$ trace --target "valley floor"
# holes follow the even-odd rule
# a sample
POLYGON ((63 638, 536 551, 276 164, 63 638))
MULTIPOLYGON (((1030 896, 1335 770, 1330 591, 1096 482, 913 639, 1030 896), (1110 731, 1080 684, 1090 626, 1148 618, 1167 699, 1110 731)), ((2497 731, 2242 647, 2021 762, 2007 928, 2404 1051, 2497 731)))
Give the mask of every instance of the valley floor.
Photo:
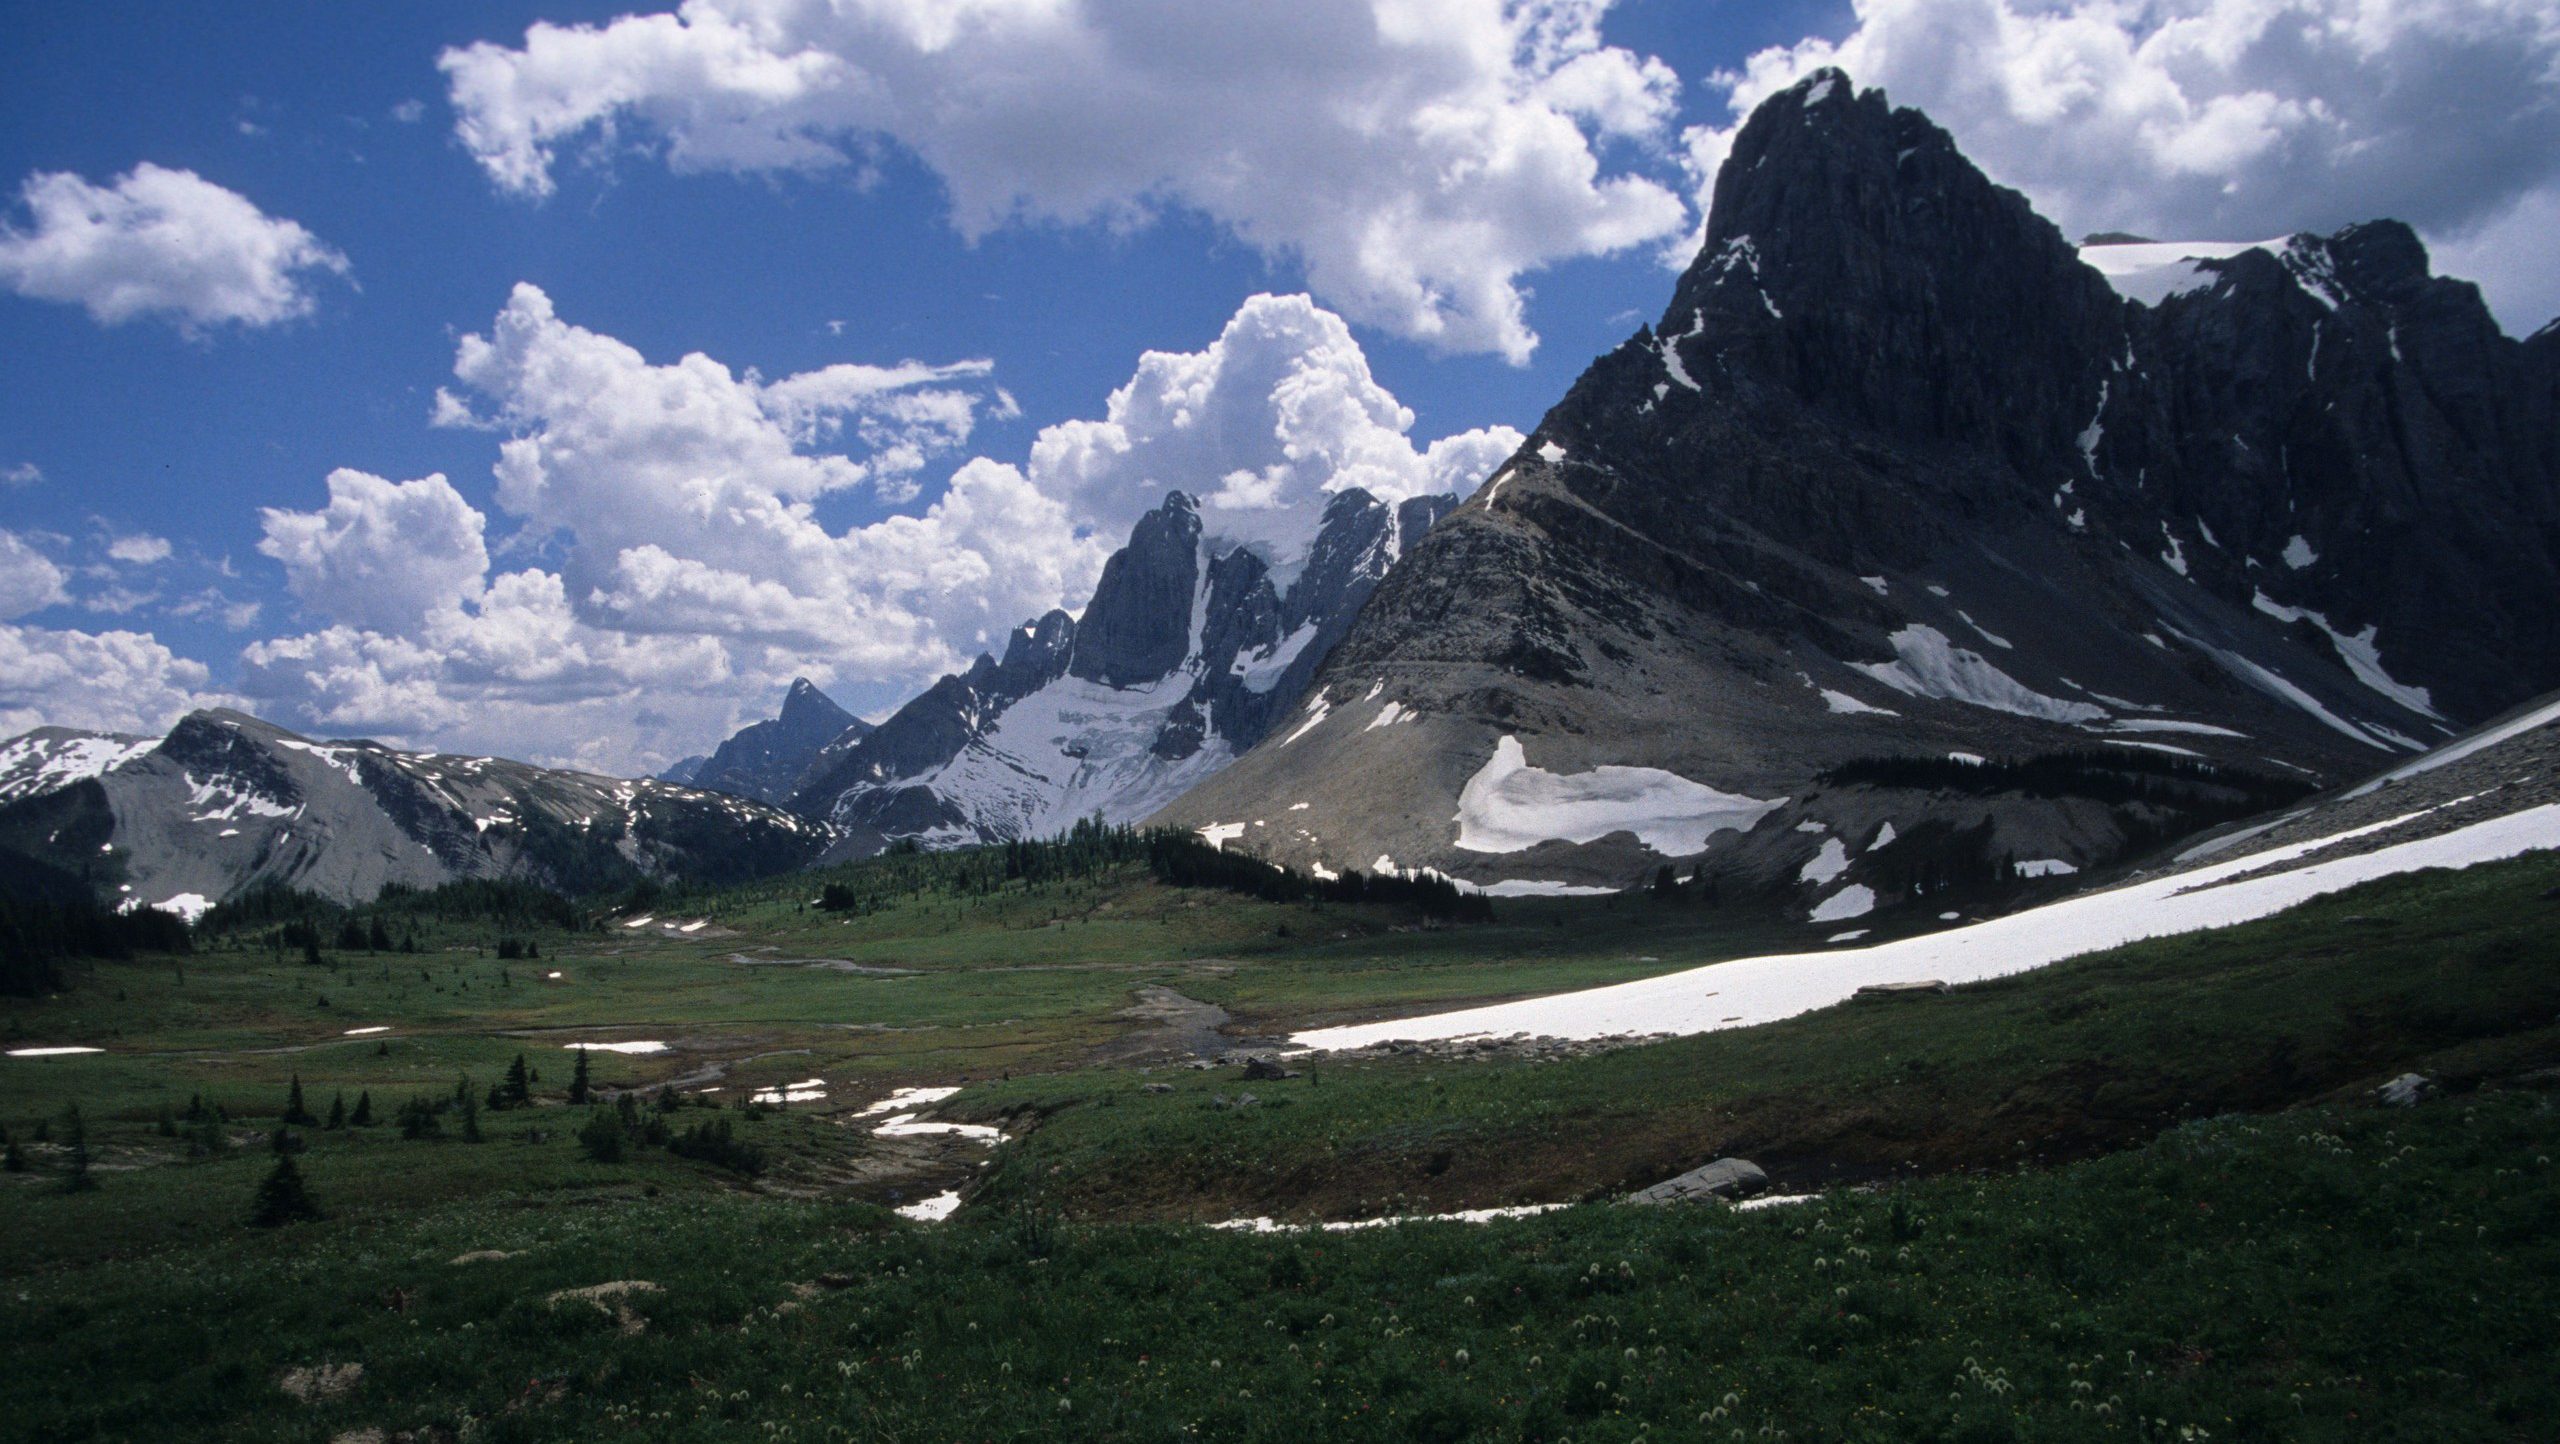
POLYGON ((1782 947, 1801 930, 1644 899, 1505 903, 1498 926, 1427 929, 1388 908, 1265 904, 1107 869, 1075 883, 967 888, 927 865, 847 917, 808 908, 805 882, 664 900, 591 931, 533 931, 538 957, 496 958, 486 928, 426 920, 419 952, 296 958, 244 934, 197 954, 82 967, 60 997, 1 1004, 0 1115, 25 1171, 0 1176, 0 1333, 18 1369, 0 1439, 479 1439, 1316 1437, 1453 1439, 1818 1438, 2537 1438, 2553 1423, 2559 1253, 2560 857, 2387 878, 2239 927, 2139 944, 1945 992, 1850 1002, 1772 1024, 1606 1049, 1403 1048, 1289 1059, 1294 1078, 1246 1078, 1228 1055, 1299 1028, 1622 981, 1782 947), (295 1079, 314 1115, 368 1099, 373 1126, 297 1129, 317 1222, 249 1229, 277 1113, 295 1079), (1625 1208, 1606 1201, 1720 1155, 1751 1156, 1805 1203, 1754 1210, 1625 1208), (596 1115, 563 1102, 578 1042, 661 1047, 587 1055, 599 1095, 634 1094, 632 1136, 615 1162, 580 1140, 596 1115), (1512 1221, 1252 1235, 1184 1226, 1262 1216, 1305 1225, 1524 1204, 1579 1204, 1512 1221), (459 1079, 474 1103, 524 1056, 530 1107, 451 1108, 459 1079), (2435 1080, 2414 1110, 2376 1103, 2375 1085, 2411 1070, 2435 1080), (447 1100, 432 1137, 410 1138, 391 1119, 410 1098, 447 1100), (96 1189, 66 1193, 76 1104, 96 1189), (668 1144, 714 1130, 759 1160, 668 1144))

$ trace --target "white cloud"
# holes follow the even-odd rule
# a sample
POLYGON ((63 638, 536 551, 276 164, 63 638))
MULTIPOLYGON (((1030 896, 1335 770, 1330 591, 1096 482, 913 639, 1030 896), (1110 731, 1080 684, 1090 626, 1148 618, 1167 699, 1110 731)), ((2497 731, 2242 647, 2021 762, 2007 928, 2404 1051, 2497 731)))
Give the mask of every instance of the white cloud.
POLYGON ((1301 296, 1248 298, 1212 344, 1197 353, 1146 352, 1131 380, 1112 394, 1101 420, 1067 422, 1044 429, 1031 451, 1032 484, 1069 505, 1077 520, 1116 540, 1169 489, 1182 489, 1200 498, 1205 531, 1229 542, 1251 544, 1284 568, 1304 555, 1328 493, 1357 486, 1390 503, 1431 492, 1470 491, 1523 441, 1518 432, 1501 426, 1463 433, 1419 451, 1407 436, 1413 414, 1374 379, 1361 349, 1342 319, 1301 296))
POLYGON ((191 336, 226 323, 262 328, 306 314, 315 304, 306 283, 314 273, 347 274, 347 259, 295 222, 266 215, 246 198, 186 171, 145 163, 104 187, 65 172, 34 173, 21 185, 21 199, 33 218, 32 227, 0 226, 0 282, 31 298, 81 304, 100 322, 113 325, 141 316, 165 316, 191 336))
POLYGON ((1470 489, 1521 440, 1505 427, 1470 432, 1419 449, 1405 436, 1412 415, 1376 383, 1343 321, 1301 297, 1254 297, 1202 352, 1148 354, 1100 419, 1046 429, 1025 466, 970 459, 927 507, 837 532, 818 522, 811 503, 831 492, 909 482, 930 457, 957 449, 980 415, 1012 412, 985 362, 834 367, 768 382, 697 354, 657 365, 623 342, 561 321, 542 291, 519 286, 489 331, 460 343, 449 420, 499 428, 498 506, 524 523, 513 543, 558 537, 559 569, 509 572, 483 584, 485 519, 437 476, 402 484, 341 470, 322 512, 269 511, 264 551, 285 564, 294 592, 334 625, 249 646, 239 685, 270 709, 314 728, 618 770, 655 766, 706 745, 798 673, 847 689, 848 701, 884 702, 1002 641, 1021 620, 1086 599, 1104 559, 1169 485, 1207 493, 1211 527, 1281 549, 1311 525, 1328 491, 1359 484, 1392 501, 1426 491, 1470 489), (385 580, 402 557, 434 559, 416 575, 385 580))
MULTIPOLYGON (((1741 74, 1724 75, 1736 123, 1762 100, 1827 64, 1932 115, 1992 177, 2024 191, 2070 234, 2121 229, 2176 240, 2251 239, 2391 215, 2434 237, 2481 233, 2532 247, 2487 259, 2492 298, 2515 322, 2536 279, 2549 296, 2548 236, 2497 218, 2548 215, 2560 190, 2560 9, 2542 0, 2078 0, 1856 0, 1856 25, 1839 41, 1816 38, 1754 54, 1741 74)), ((1732 128, 1697 127, 1687 137, 1703 200, 1733 135, 1732 128)))
POLYGON ((318 513, 262 508, 264 535, 258 550, 284 564, 289 590, 305 604, 332 621, 386 631, 412 626, 438 608, 455 606, 478 595, 490 560, 483 541, 484 519, 439 473, 399 484, 353 469, 339 469, 328 476, 329 505, 318 513))
POLYGON ((15 618, 68 600, 64 587, 66 576, 60 567, 13 532, 0 528, 0 620, 15 618))
POLYGON ((43 481, 44 474, 39 466, 31 462, 23 462, 0 468, 0 484, 15 486, 31 485, 43 481))
POLYGON ((943 178, 956 227, 972 238, 1024 220, 1133 226, 1168 208, 1199 211, 1266 255, 1297 257, 1316 292, 1357 319, 1452 350, 1491 350, 1524 361, 1536 342, 1523 317, 1519 275, 1560 259, 1608 253, 1663 238, 1687 219, 1679 197, 1643 175, 1603 175, 1594 137, 1659 140, 1678 82, 1662 63, 1600 43, 1601 0, 1217 0, 1170 7, 1157 0, 978 0, 955 6, 900 0, 690 0, 674 13, 623 17, 601 27, 533 25, 519 49, 486 42, 443 54, 460 139, 503 189, 545 196, 564 147, 648 145, 677 170, 739 172, 856 166, 882 142, 905 147, 943 178))
POLYGON ((172 554, 172 545, 167 539, 151 534, 135 534, 112 538, 107 547, 107 554, 116 561, 132 565, 152 565, 165 560, 172 554))
POLYGON ((203 665, 176 655, 148 634, 125 631, 94 633, 0 623, 0 735, 12 735, 46 724, 145 734, 164 732, 181 714, 200 707, 239 705, 239 699, 207 691, 208 673, 203 665))
POLYGON ((404 124, 414 124, 422 120, 427 112, 424 101, 412 98, 400 102, 391 107, 389 114, 394 121, 404 124))

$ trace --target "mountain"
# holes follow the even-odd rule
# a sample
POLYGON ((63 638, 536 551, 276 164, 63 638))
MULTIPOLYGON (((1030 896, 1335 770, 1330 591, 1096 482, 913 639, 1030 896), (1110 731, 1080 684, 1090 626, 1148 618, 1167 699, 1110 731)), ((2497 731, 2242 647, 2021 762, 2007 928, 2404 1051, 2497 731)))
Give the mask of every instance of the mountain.
POLYGON ((2379 765, 2560 681, 2560 332, 2505 338, 2469 284, 2432 276, 2416 236, 2389 220, 2252 247, 2077 250, 2017 194, 1990 183, 1930 120, 1828 70, 1765 103, 1743 127, 1718 179, 1707 238, 1661 320, 1594 362, 1507 464, 1382 582, 1286 727, 1157 816, 1301 866, 1436 868, 1510 894, 1628 886, 1668 863, 1723 895, 1765 896, 1822 925, 1953 885, 2084 870, 2379 765))
POLYGON ((721 744, 707 759, 693 759, 694 765, 684 777, 668 776, 664 779, 784 806, 793 796, 814 760, 832 744, 849 745, 871 732, 870 726, 844 710, 805 677, 792 682, 776 718, 748 725, 721 744))
POLYGON ((844 831, 839 853, 872 850, 906 837, 936 847, 1052 834, 1096 813, 1113 822, 1134 822, 1220 770, 1279 723, 1387 570, 1457 502, 1455 496, 1424 496, 1390 505, 1354 487, 1329 495, 1304 551, 1275 560, 1250 545, 1223 546, 1205 531, 1195 500, 1177 490, 1137 522, 1126 545, 1108 560, 1096 591, 1079 619, 1057 610, 1018 629, 999 658, 982 654, 968 671, 945 676, 866 735, 839 739, 813 764, 791 805, 844 831))
POLYGON ((428 887, 465 877, 520 876, 574 892, 618 886, 646 877, 734 880, 786 870, 808 862, 831 838, 825 827, 761 803, 644 780, 621 780, 497 759, 400 752, 369 741, 317 742, 236 711, 190 713, 159 741, 43 728, 0 746, 0 854, 20 853, 85 876, 103 893, 191 915, 250 886, 273 882, 348 902, 368 900, 387 882, 428 887))

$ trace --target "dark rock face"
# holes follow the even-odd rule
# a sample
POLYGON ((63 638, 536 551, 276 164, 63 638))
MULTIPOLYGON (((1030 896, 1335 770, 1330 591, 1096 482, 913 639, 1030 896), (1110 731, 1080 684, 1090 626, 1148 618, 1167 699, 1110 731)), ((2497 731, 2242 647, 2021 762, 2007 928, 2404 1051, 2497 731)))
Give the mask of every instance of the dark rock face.
POLYGON ((1074 675, 1112 687, 1128 687, 1165 675, 1185 658, 1201 565, 1199 516, 1189 497, 1175 492, 1162 507, 1140 519, 1127 544, 1107 561, 1100 582, 1080 624, 1071 667, 1074 675))
POLYGON ((2520 343, 2501 335, 2470 284, 2434 277, 2408 228, 2382 221, 2153 276, 2110 281, 2016 194, 1987 181, 1933 123, 1830 71, 1770 100, 1744 126, 1720 175, 1707 240, 1661 320, 1595 361, 1522 449, 1378 586, 1292 725, 1157 818, 1193 827, 1295 813, 1287 833, 1246 833, 1240 845, 1298 865, 1435 867, 1478 880, 1626 886, 1671 857, 1708 886, 1790 898, 1824 923, 1917 895, 1946 871, 1914 838, 1941 838, 1977 872, 2098 866, 2158 841, 2172 820, 2099 780, 2072 797, 1824 781, 1858 759, 2088 755, 2313 782, 2355 776, 2560 680, 2560 330, 2520 343), (1778 804, 1751 827, 1699 836, 1662 825, 1664 811, 1716 817, 1709 791, 1778 804), (1526 765, 1506 772, 1490 760, 1509 736, 1526 765))
POLYGON ((1212 553, 1194 500, 1176 491, 1137 524, 1126 547, 1111 558, 1080 623, 1057 611, 1015 633, 1001 662, 983 655, 965 672, 944 677, 866 736, 833 744, 808 768, 792 805, 845 831, 838 853, 857 853, 906 837, 939 846, 1053 833, 1096 813, 1118 823, 1141 817, 1223 766, 1279 723, 1395 558, 1457 504, 1454 496, 1416 498, 1391 507, 1354 488, 1329 497, 1312 542, 1294 576, 1277 579, 1264 556, 1242 546, 1212 553))
POLYGON ((732 736, 685 778, 670 780, 780 805, 794 793, 812 762, 832 743, 857 741, 871 730, 869 725, 842 709, 806 678, 797 678, 789 688, 777 718, 748 725, 732 736))

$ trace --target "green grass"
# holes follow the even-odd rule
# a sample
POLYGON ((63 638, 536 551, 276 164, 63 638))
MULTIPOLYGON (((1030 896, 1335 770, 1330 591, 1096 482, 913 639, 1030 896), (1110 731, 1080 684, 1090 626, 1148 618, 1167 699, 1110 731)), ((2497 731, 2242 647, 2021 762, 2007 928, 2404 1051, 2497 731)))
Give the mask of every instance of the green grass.
POLYGON ((1038 1122, 989 1183, 991 1197, 1037 1197, 1078 1215, 1202 1219, 1266 1213, 1335 1217, 1566 1199, 1645 1185, 1722 1154, 1748 1155, 1784 1177, 1805 1179, 2008 1165, 2077 1157, 2127 1145, 2185 1117, 2281 1107, 2418 1068, 2465 1083, 2560 1064, 2560 909, 2545 893, 2560 882, 2560 859, 2544 853, 2501 864, 2385 879, 2246 926, 2135 945, 1946 993, 1850 1002, 1775 1025, 1712 1033, 1565 1062, 1309 1059, 1303 1079, 1243 1085, 1233 1072, 1152 1079, 1093 1071, 990 1082, 963 1095, 961 1112, 1038 1122), (1263 1101, 1251 1109, 1219 1109, 1213 1098, 1249 1091, 1263 1101))
POLYGON ((1644 900, 1506 904, 1492 927, 1428 929, 1390 908, 1282 906, 1158 885, 1128 866, 1070 882, 891 894, 850 920, 804 908, 797 881, 693 896, 656 914, 711 919, 700 935, 539 931, 540 961, 478 955, 471 926, 430 919, 423 955, 336 954, 316 968, 260 945, 81 967, 60 997, 0 1001, 6 1045, 93 1044, 106 1054, 0 1061, 0 1117, 35 1165, 0 1182, 0 1342, 16 1366, 0 1439, 322 1439, 366 1426, 521 1439, 1715 1439, 2529 1439, 2558 1417, 2559 1118, 2546 1091, 2560 1048, 2560 857, 2380 881, 2244 927, 2128 947, 1997 981, 1562 1062, 1315 1059, 1299 1080, 1092 1065, 1137 987, 1161 983, 1268 1029, 1600 984, 1802 943, 1800 926, 1644 900), (639 1088, 720 1066, 720 1099, 814 1074, 843 1108, 905 1083, 970 1081, 945 1114, 1005 1121, 1016 1142, 896 1178, 898 1197, 980 1177, 959 1220, 925 1230, 887 1215, 875 1139, 814 1109, 718 1112, 773 1160, 760 1184, 648 1147, 611 1166, 587 1158, 561 1095, 578 1036, 668 1040, 671 1054, 591 1057, 599 1086, 639 1088), (1516 1223, 1256 1237, 1154 1223, 1266 1214, 1308 1220, 1610 1196, 1726 1153, 1756 1158, 1786 1182, 1882 1185, 1764 1213, 1583 1207, 1516 1223), (269 1234, 244 1226, 291 1077, 316 1113, 369 1089, 380 1127, 311 1133, 300 1167, 327 1218, 269 1234), (484 1090, 522 1053, 545 1106, 483 1115, 488 1142, 401 1140, 389 1120, 405 1098, 484 1090), (155 1125, 197 1094, 229 1111, 240 1148, 199 1160, 155 1125), (29 1140, 75 1102, 89 1121, 99 1189, 58 1192, 59 1146, 29 1140), (345 1399, 306 1406, 278 1391, 282 1369, 348 1361, 366 1373, 345 1399), (632 1300, 645 1332, 550 1292, 623 1278, 662 1286, 632 1300), (2405 1113, 2368 1105, 2371 1085, 2416 1068, 2456 1095, 2405 1113), (731 957, 849 959, 902 975, 740 964, 731 957))
MULTIPOLYGON (((1521 1222, 1268 1237, 1157 1227, 1057 1225, 1027 1214, 916 1229, 859 1206, 594 1192, 440 1206, 395 1224, 357 1216, 16 1281, 0 1308, 0 1342, 15 1366, 5 1430, 10 1439, 313 1440, 360 1428, 437 1429, 476 1440, 1085 1439, 1636 1441, 1640 1439, 2505 1441, 2538 1437, 2560 1413, 2560 1293, 2526 1285, 2560 1269, 2560 1116, 2546 1095, 2519 1091, 2398 1111, 2363 1108, 2188 1123, 2140 1150, 2051 1172, 1923 1182, 1757 1213, 1588 1207, 1521 1222), (364 1371, 342 1398, 303 1405, 280 1391, 284 1370, 351 1363, 364 1371), (639 1331, 594 1305, 549 1296, 618 1279, 657 1285, 625 1296, 639 1331), (478 1249, 516 1256, 457 1265, 478 1249)), ((323 1206, 344 1202, 345 1177, 317 1160, 305 1168, 323 1206)))

